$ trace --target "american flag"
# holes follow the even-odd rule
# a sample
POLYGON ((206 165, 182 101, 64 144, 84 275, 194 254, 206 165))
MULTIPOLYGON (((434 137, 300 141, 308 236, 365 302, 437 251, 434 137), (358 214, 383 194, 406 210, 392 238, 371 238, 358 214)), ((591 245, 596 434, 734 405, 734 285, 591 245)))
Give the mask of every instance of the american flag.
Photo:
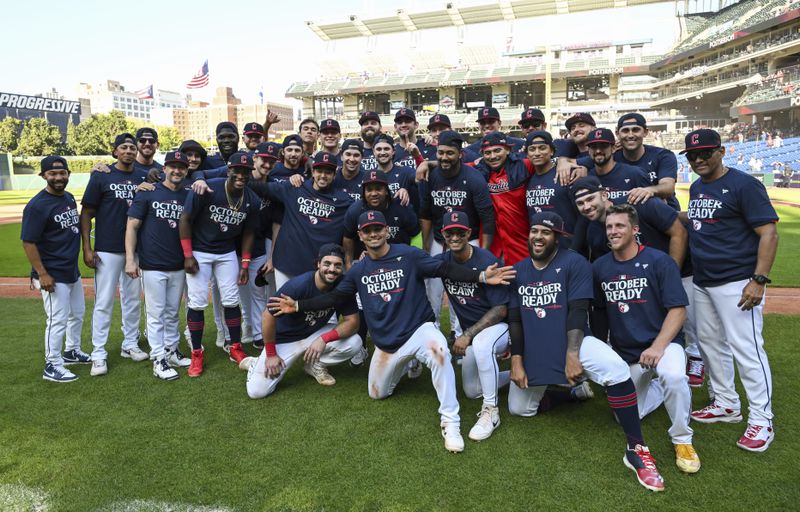
POLYGON ((149 85, 149 86, 137 91, 135 93, 139 99, 154 99, 153 92, 153 84, 149 85))
POLYGON ((187 89, 197 89, 202 88, 208 85, 209 81, 209 72, 208 61, 206 60, 201 68, 186 85, 187 89))

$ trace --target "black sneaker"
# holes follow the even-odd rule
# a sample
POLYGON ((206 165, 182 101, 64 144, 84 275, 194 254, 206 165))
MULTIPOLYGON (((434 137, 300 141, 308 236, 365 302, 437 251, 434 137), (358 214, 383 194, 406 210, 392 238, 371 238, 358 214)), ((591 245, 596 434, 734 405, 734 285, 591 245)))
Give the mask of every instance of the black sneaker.
POLYGON ((63 358, 65 364, 88 364, 92 362, 91 357, 87 354, 83 352, 79 349, 64 351, 63 358))

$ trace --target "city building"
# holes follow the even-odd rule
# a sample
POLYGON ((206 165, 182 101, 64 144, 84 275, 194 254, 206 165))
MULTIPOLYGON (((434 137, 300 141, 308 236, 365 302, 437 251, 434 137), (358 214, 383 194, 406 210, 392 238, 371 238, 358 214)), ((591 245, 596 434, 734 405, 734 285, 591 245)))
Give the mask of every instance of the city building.
POLYGON ((122 112, 126 117, 146 121, 151 121, 150 111, 154 108, 181 108, 187 106, 187 98, 176 92, 152 88, 152 98, 140 98, 139 92, 128 90, 117 81, 109 80, 98 84, 80 83, 77 88, 77 97, 88 99, 91 105, 91 112, 98 114, 107 114, 115 110, 122 112))

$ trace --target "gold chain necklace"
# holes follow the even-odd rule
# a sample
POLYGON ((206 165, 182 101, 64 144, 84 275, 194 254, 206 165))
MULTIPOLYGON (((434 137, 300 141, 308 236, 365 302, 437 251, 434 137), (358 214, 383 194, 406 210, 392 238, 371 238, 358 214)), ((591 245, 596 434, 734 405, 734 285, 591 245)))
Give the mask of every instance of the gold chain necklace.
POLYGON ((228 186, 227 183, 224 185, 227 202, 228 200, 229 208, 238 212, 242 204, 244 197, 244 190, 237 202, 232 201, 231 197, 228 190, 228 186))

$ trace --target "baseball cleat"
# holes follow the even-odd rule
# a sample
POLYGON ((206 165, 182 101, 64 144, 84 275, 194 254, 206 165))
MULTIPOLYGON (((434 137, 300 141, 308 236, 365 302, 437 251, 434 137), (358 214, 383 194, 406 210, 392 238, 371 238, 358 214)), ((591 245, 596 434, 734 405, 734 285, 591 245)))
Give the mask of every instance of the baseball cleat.
POLYGON ((584 381, 570 388, 570 395, 574 400, 581 401, 586 401, 591 399, 595 396, 588 381, 584 381))
POLYGON ((229 357, 231 361, 236 363, 237 365, 241 363, 244 359, 248 357, 246 353, 242 349, 241 343, 234 343, 226 346, 229 357))
POLYGON ((450 423, 441 425, 441 430, 444 441, 445 448, 452 453, 459 453, 464 451, 464 441, 460 431, 460 425, 457 423, 450 423))
POLYGON ((187 373, 189 377, 197 377, 201 376, 203 372, 203 368, 204 352, 202 349, 192 350, 191 357, 191 362, 187 373))
POLYGON ((335 378, 329 373, 327 367, 319 361, 312 364, 306 363, 304 366, 304 372, 315 378, 320 385, 327 386, 332 386, 336 384, 335 378))
POLYGON ((79 349, 64 351, 63 358, 65 365, 74 364, 89 364, 92 360, 90 356, 79 349))
POLYGON ((701 410, 693 411, 691 413, 691 418, 696 421, 703 423, 714 423, 718 422, 737 423, 742 420, 742 416, 740 410, 725 408, 719 406, 715 403, 712 403, 701 410))
POLYGON ((745 432, 736 443, 738 447, 751 452, 765 452, 775 437, 773 427, 749 424, 745 432))
POLYGON ((166 356, 153 362, 153 375, 158 378, 162 380, 168 381, 175 380, 179 378, 177 371, 173 368, 169 366, 166 356))
POLYGON ((687 362, 687 368, 686 373, 689 378, 689 387, 701 387, 703 383, 704 379, 705 365, 702 359, 689 356, 687 362))
POLYGON ((699 457, 691 444, 676 444, 674 445, 676 456, 676 465, 680 471, 691 474, 699 471, 701 464, 699 457))
POLYGON ((410 379, 416 379, 420 377, 422 373, 422 367, 419 360, 415 358, 408 363, 407 370, 407 377, 410 379))
POLYGON ((55 366, 51 363, 46 363, 43 373, 42 378, 51 382, 64 383, 72 382, 78 379, 78 377, 70 371, 63 367, 59 367, 55 366))
POLYGON ((90 371, 90 376, 100 376, 108 374, 108 369, 106 361, 107 360, 101 359, 97 360, 92 360, 92 367, 90 371))
POLYGON ((484 404, 481 411, 478 414, 479 419, 469 432, 468 437, 472 440, 477 441, 481 441, 490 437, 493 432, 500 424, 499 407, 484 404))
POLYGON ((252 366, 256 363, 257 359, 258 358, 254 357, 249 356, 245 358, 238 365, 241 370, 245 371, 249 371, 251 367, 252 366))
POLYGON ((143 361, 148 359, 149 357, 148 353, 143 351, 138 347, 134 347, 128 350, 124 349, 121 350, 121 357, 130 359, 137 362, 143 361))
POLYGON ((351 367, 359 367, 363 365, 367 361, 369 357, 369 353, 366 347, 362 346, 357 354, 351 358, 350 363, 351 367))
POLYGON ((225 347, 225 339, 224 332, 220 330, 221 331, 217 331, 216 339, 215 344, 216 342, 216 346, 221 348, 225 347))
POLYGON ((659 472, 655 464, 655 460, 650 453, 648 447, 637 444, 634 449, 627 449, 623 461, 625 465, 636 473, 638 482, 647 489, 655 492, 659 492, 665 489, 664 481, 659 472))
POLYGON ((167 359, 168 364, 173 367, 177 367, 184 368, 189 367, 191 363, 191 359, 186 357, 180 350, 176 348, 175 350, 168 352, 167 359))

